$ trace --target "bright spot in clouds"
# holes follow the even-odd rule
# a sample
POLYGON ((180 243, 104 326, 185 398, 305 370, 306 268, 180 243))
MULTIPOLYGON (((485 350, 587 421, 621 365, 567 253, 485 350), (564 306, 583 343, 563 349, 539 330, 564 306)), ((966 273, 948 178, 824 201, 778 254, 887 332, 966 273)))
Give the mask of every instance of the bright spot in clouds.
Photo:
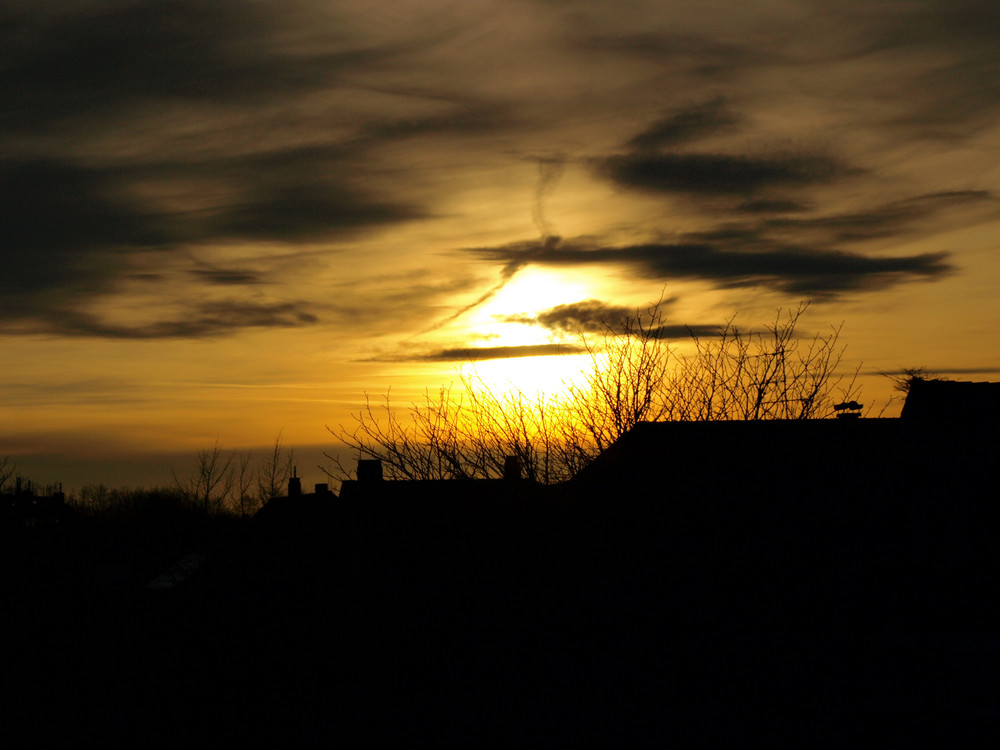
POLYGON ((589 354, 529 357, 490 360, 463 367, 463 372, 474 377, 475 383, 497 394, 520 392, 530 397, 541 393, 551 396, 562 394, 570 381, 579 382, 583 372, 587 370, 590 364, 589 354))
MULTIPOLYGON (((576 335, 564 333, 556 333, 546 327, 528 322, 518 322, 517 317, 529 321, 540 313, 555 307, 588 299, 594 295, 596 286, 592 277, 581 273, 568 273, 544 269, 529 268, 519 271, 508 284, 470 317, 467 327, 477 335, 486 337, 489 347, 535 346, 558 343, 577 346, 581 343, 576 335)), ((473 363, 467 368, 484 386, 499 392, 518 390, 527 395, 539 393, 554 394, 563 390, 567 382, 578 378, 589 362, 588 355, 560 355, 491 359, 473 363)))
POLYGON ((520 271, 490 300, 482 306, 468 322, 468 328, 478 334, 490 337, 490 346, 516 346, 537 345, 565 339, 554 339, 552 330, 511 319, 516 317, 533 318, 539 313, 560 305, 581 301, 592 296, 594 285, 589 278, 580 274, 573 275, 545 269, 528 268, 520 271))

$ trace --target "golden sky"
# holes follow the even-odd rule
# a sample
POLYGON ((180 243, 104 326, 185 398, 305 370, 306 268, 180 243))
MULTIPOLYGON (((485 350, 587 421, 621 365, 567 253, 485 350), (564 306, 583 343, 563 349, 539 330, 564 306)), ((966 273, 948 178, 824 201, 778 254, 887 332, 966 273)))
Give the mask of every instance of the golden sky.
POLYGON ((751 0, 747 2, 490 0, 354 2, 243 0, 11 0, 0 6, 0 233, 5 263, 0 279, 0 453, 48 467, 41 481, 60 481, 61 464, 135 453, 266 444, 281 430, 288 444, 322 444, 368 391, 408 398, 452 380, 472 348, 485 373, 529 388, 554 385, 575 367, 572 356, 539 356, 575 342, 576 333, 664 295, 668 322, 707 331, 736 314, 748 327, 772 319, 777 308, 812 301, 802 332, 826 331, 842 322, 848 369, 861 365, 867 402, 889 395, 880 372, 918 366, 963 379, 998 379, 1000 306, 997 302, 1000 154, 1000 16, 994 0, 751 0))

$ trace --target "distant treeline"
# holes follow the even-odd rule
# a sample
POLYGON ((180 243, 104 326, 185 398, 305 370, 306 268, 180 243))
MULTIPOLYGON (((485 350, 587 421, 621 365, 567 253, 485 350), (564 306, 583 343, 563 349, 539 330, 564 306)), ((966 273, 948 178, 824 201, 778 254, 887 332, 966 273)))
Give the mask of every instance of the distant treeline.
POLYGON ((112 488, 103 484, 87 485, 77 491, 64 493, 61 484, 40 485, 20 473, 14 461, 7 456, 0 457, 0 496, 18 496, 24 499, 59 498, 64 501, 67 508, 86 517, 114 519, 160 513, 167 507, 186 512, 197 512, 204 516, 226 516, 249 517, 270 500, 286 493, 289 479, 293 471, 293 450, 283 447, 280 432, 272 447, 263 456, 250 451, 224 451, 217 441, 212 447, 196 451, 192 464, 185 470, 173 472, 174 486, 149 488, 112 488))
POLYGON ((39 485, 20 473, 11 457, 0 457, 0 557, 10 569, 19 571, 7 593, 18 598, 45 596, 56 590, 84 591, 112 587, 142 588, 180 558, 193 553, 227 554, 243 535, 241 531, 260 507, 271 499, 286 493, 293 452, 282 447, 279 436, 268 455, 259 457, 250 452, 223 452, 219 445, 197 452, 187 471, 174 473, 174 486, 144 487, 113 487, 102 484, 89 485, 63 493, 61 485, 39 485))

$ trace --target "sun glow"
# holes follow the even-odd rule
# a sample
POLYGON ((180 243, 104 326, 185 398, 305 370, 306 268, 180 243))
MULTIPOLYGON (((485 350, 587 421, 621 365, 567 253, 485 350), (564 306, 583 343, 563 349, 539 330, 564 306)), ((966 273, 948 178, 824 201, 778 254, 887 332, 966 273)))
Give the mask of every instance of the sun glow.
POLYGON ((521 346, 551 343, 560 339, 552 331, 533 322, 539 313, 562 304, 582 301, 593 295, 592 285, 586 277, 554 272, 543 269, 528 268, 521 271, 476 312, 475 316, 469 321, 469 327, 479 335, 490 341, 490 346, 521 346))
MULTIPOLYGON (((581 344, 571 332, 556 332, 537 323, 537 314, 560 305, 583 301, 595 295, 593 279, 581 273, 563 273, 543 269, 529 268, 521 271, 470 318, 469 327, 484 343, 483 348, 564 345, 569 350, 581 344)), ((562 354, 553 356, 523 356, 499 358, 488 358, 470 363, 469 368, 481 386, 500 393, 518 390, 530 396, 540 391, 551 395, 563 391, 567 382, 578 378, 589 362, 587 354, 562 354)))
POLYGON ((587 355, 547 356, 495 359, 471 364, 463 371, 472 375, 476 385, 498 394, 518 391, 528 396, 534 396, 540 393, 555 397, 565 391, 568 383, 572 381, 578 381, 589 366, 590 360, 587 355))

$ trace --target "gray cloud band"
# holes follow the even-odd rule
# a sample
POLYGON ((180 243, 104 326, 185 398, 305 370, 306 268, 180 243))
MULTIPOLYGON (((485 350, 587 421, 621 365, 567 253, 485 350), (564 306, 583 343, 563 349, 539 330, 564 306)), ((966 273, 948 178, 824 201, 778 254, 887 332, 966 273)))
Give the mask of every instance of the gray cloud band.
POLYGON ((469 249, 469 253, 479 258, 508 264, 520 262, 549 266, 615 265, 631 267, 635 273, 651 280, 689 279, 709 281, 721 287, 764 286, 787 292, 820 295, 855 289, 876 288, 913 278, 937 278, 953 270, 946 253, 932 253, 901 257, 871 257, 857 253, 834 251, 811 251, 787 248, 742 252, 720 248, 707 244, 681 244, 651 243, 622 246, 606 246, 569 242, 556 247, 547 248, 521 243, 493 248, 469 249))

